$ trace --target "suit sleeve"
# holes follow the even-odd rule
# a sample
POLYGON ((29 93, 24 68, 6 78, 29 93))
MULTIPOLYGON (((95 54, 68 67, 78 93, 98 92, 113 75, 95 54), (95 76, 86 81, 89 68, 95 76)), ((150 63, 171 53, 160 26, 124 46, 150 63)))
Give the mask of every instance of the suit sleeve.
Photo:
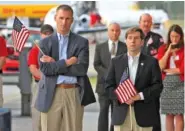
POLYGON ((100 45, 96 45, 95 54, 94 59, 94 63, 93 63, 95 70, 99 73, 97 74, 102 74, 102 76, 104 76, 106 69, 102 66, 100 54, 100 45))
MULTIPOLYGON (((69 67, 68 68, 68 72, 64 73, 64 75, 71 76, 85 76, 87 73, 88 68, 89 64, 89 47, 88 40, 85 40, 83 45, 78 54, 77 59, 78 59, 78 63, 73 65, 69 67)), ((82 44, 81 42, 80 44, 82 44)), ((62 65, 62 62, 61 63, 62 65)))
MULTIPOLYGON (((42 73, 43 71, 43 74, 49 76, 53 76, 65 73, 68 71, 67 66, 64 59, 59 60, 54 62, 41 62, 40 59, 43 55, 42 53, 39 53, 39 59, 40 69, 42 73)), ((49 38, 44 38, 46 39, 41 40, 40 44, 40 48, 43 52, 46 55, 50 56, 50 53, 49 53, 51 49, 50 47, 49 49, 49 38)))
POLYGON ((116 78, 115 74, 114 59, 112 59, 109 67, 107 76, 105 81, 106 83, 105 82, 106 92, 108 92, 110 99, 115 100, 117 100, 117 98, 114 92, 114 90, 116 86, 116 79, 114 78, 116 78))
POLYGON ((143 93, 144 97, 144 101, 147 102, 155 98, 159 98, 163 88, 162 79, 160 68, 158 63, 157 59, 154 59, 153 63, 152 64, 152 77, 150 85, 145 89, 144 89, 143 93))

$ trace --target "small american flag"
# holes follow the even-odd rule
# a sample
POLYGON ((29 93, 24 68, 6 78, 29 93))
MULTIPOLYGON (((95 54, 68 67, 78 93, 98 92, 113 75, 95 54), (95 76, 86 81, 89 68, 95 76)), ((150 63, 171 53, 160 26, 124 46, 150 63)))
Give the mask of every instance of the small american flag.
POLYGON ((13 25, 12 38, 14 47, 17 51, 21 52, 30 34, 30 33, 21 22, 17 17, 15 17, 13 25))
POLYGON ((137 93, 137 92, 133 84, 129 78, 128 71, 128 67, 123 73, 122 78, 121 76, 121 80, 119 86, 115 89, 114 93, 115 92, 118 98, 118 99, 122 105, 123 102, 124 103, 132 97, 136 95, 137 93))

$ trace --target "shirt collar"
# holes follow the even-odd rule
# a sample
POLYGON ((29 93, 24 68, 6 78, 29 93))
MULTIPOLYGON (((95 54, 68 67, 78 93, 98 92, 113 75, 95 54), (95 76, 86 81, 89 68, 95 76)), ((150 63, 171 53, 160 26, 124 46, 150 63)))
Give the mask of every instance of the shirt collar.
POLYGON ((113 41, 109 39, 108 42, 110 44, 115 43, 117 46, 118 42, 118 41, 113 42, 113 41))
POLYGON ((62 35, 62 37, 69 37, 70 32, 69 32, 65 35, 63 35, 57 32, 58 40, 60 40, 62 35))
POLYGON ((139 59, 141 52, 140 52, 135 56, 134 57, 129 54, 129 52, 127 52, 128 59, 139 59))
POLYGON ((151 31, 149 31, 145 36, 145 38, 149 37, 151 35, 151 31))

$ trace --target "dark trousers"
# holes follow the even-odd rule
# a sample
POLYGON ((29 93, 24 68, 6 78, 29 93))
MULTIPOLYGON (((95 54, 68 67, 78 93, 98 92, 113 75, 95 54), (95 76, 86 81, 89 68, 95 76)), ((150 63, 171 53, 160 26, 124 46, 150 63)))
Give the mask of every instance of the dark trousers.
MULTIPOLYGON (((108 98, 107 96, 99 95, 99 99, 100 109, 98 121, 98 131, 109 131, 109 108, 111 105, 111 116, 112 114, 113 108, 113 104, 112 100, 108 99, 108 98)), ((111 123, 110 127, 110 131, 114 131, 114 127, 111 123)))
POLYGON ((153 126, 153 130, 151 131, 161 131, 161 125, 160 112, 160 100, 158 99, 155 100, 156 104, 156 108, 158 113, 157 115, 159 123, 158 124, 153 126))

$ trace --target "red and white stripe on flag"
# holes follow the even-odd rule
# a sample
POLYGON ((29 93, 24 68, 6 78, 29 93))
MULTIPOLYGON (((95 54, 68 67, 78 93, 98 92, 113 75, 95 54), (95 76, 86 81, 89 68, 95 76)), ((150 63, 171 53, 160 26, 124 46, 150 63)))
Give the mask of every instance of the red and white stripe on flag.
POLYGON ((20 32, 19 32, 15 30, 12 31, 12 38, 14 46, 19 52, 21 52, 29 36, 30 32, 29 33, 28 28, 27 30, 23 24, 22 27, 22 28, 20 32))
POLYGON ((119 86, 115 89, 114 93, 115 92, 117 96, 119 101, 120 101, 121 104, 124 103, 129 100, 129 99, 137 94, 137 92, 133 84, 130 79, 126 79, 126 80, 119 84, 119 86))
POLYGON ((12 39, 13 40, 14 48, 20 52, 21 52, 28 38, 30 33, 29 33, 28 29, 25 28, 25 27, 17 17, 15 16, 14 22, 13 24, 12 39))

